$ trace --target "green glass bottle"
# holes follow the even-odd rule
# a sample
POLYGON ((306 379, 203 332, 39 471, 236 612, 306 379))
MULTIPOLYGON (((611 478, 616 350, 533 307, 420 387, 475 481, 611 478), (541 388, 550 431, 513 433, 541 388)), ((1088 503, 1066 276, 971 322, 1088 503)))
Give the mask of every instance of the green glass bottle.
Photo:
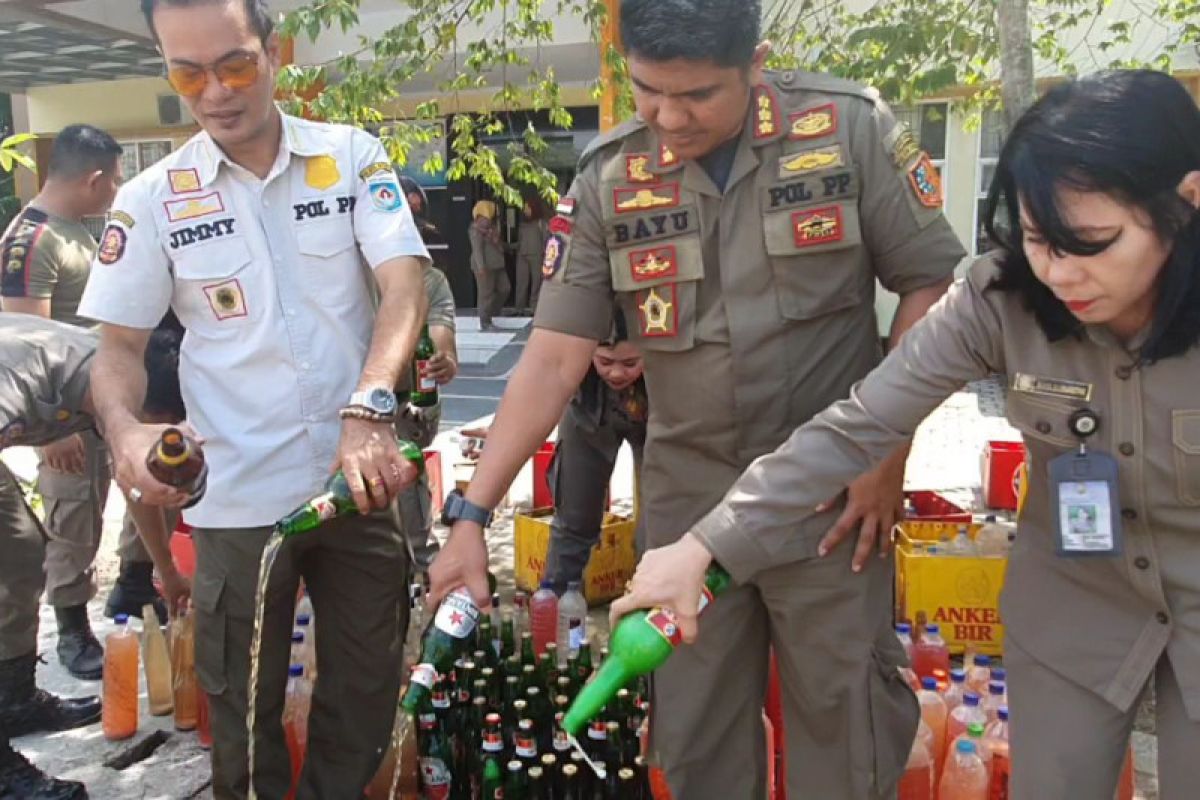
POLYGON ((416 345, 410 373, 411 377, 409 399, 410 405, 423 408, 434 406, 439 402, 438 386, 435 379, 423 376, 429 360, 436 355, 435 345, 430 335, 428 324, 424 324, 421 333, 416 345))
MULTIPOLYGON (((649 673, 665 662, 682 640, 674 615, 670 610, 661 607, 629 613, 621 619, 613 630, 609 644, 610 654, 592 680, 580 691, 563 721, 563 728, 571 735, 578 736, 584 725, 612 700, 620 689, 637 676, 649 673)), ((720 565, 712 564, 707 571, 699 605, 699 613, 731 584, 731 578, 720 565)))
MULTIPOLYGON (((330 519, 357 513, 357 507, 354 502, 349 484, 343 472, 339 469, 327 480, 323 492, 282 517, 276 524, 276 530, 286 537, 314 529, 330 519)), ((419 473, 424 471, 424 455, 420 448, 410 441, 397 439, 397 445, 402 455, 416 467, 419 473)))
POLYGON ((492 644, 494 633, 490 615, 485 614, 480 621, 478 636, 478 646, 483 654, 481 664, 479 653, 475 653, 475 660, 483 666, 495 668, 498 663, 495 650, 492 644))
POLYGON ((593 664, 590 640, 585 639, 579 648, 576 666, 577 671, 575 677, 578 686, 583 686, 589 679, 593 671, 593 664))
POLYGON ((510 614, 506 614, 502 617, 501 628, 501 644, 500 659, 506 659, 517 654, 514 621, 510 614))
POLYGON ((484 762, 482 781, 482 800, 504 800, 505 796, 503 775, 499 760, 489 755, 484 762))
POLYGON ((436 714, 430 706, 426 705, 419 716, 420 728, 419 746, 420 750, 420 777, 423 797, 447 797, 451 791, 453 780, 451 769, 454 761, 453 754, 448 740, 436 714))
POLYGON ((529 800, 550 800, 550 787, 549 783, 546 779, 546 773, 544 768, 540 764, 529 768, 527 772, 528 778, 528 792, 529 800))
POLYGON ((529 666, 536 666, 536 657, 534 651, 534 646, 532 633, 526 631, 521 633, 520 638, 520 655, 522 664, 529 666))
POLYGON ((470 634, 480 613, 466 588, 461 588, 446 596, 423 635, 420 661, 413 669, 407 689, 400 705, 410 714, 414 714, 430 696, 435 682, 439 676, 448 672, 456 659, 465 652, 470 634))
POLYGON ((524 764, 520 761, 515 759, 508 762, 503 796, 504 800, 528 800, 528 781, 524 764))

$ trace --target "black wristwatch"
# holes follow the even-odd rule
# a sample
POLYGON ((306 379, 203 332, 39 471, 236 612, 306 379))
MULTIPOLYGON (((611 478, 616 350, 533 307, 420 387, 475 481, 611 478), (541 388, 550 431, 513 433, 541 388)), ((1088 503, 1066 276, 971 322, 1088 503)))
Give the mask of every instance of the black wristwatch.
POLYGON ((460 489, 455 489, 449 493, 444 504, 441 520, 443 524, 449 526, 460 519, 476 523, 485 528, 489 526, 492 520, 492 512, 466 500, 460 489))

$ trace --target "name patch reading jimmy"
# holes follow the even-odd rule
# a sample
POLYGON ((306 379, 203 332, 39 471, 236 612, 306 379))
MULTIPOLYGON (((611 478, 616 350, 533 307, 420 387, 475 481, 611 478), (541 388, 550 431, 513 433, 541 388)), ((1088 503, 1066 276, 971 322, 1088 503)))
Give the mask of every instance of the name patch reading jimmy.
POLYGON ((207 223, 200 223, 196 225, 177 229, 171 232, 169 243, 170 249, 176 249, 216 238, 233 235, 235 226, 235 219, 230 218, 207 223))

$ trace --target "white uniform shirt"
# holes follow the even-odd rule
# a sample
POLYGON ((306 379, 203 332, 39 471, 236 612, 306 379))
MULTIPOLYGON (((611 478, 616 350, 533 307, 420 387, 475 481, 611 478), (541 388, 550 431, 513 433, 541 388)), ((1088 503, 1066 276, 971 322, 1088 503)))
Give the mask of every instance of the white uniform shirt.
POLYGON ((186 516, 191 525, 210 528, 266 526, 320 490, 335 457, 340 435, 339 409, 346 404, 360 377, 373 329, 375 286, 372 269, 392 258, 414 255, 428 264, 428 256, 381 143, 361 130, 284 116, 281 149, 267 177, 262 180, 230 161, 205 132, 122 187, 115 201, 80 308, 81 315, 103 322, 141 329, 154 328, 170 305, 188 331, 182 343, 180 378, 189 420, 206 440, 205 453, 210 469, 207 494, 186 516))

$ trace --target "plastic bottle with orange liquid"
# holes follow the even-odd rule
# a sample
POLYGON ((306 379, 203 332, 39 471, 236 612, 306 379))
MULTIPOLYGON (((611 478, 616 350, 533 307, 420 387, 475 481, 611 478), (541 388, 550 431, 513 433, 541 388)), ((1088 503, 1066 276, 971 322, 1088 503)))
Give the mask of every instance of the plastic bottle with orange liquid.
POLYGON ((947 760, 943 774, 939 783, 938 800, 988 800, 988 772, 977 752, 976 744, 969 740, 961 740, 956 745, 955 750, 947 760))
POLYGON ((115 618, 118 629, 106 636, 103 675, 102 729, 106 738, 110 740, 121 740, 132 736, 137 732, 139 691, 138 681, 139 663, 139 639, 130 627, 128 614, 118 614, 115 618))

